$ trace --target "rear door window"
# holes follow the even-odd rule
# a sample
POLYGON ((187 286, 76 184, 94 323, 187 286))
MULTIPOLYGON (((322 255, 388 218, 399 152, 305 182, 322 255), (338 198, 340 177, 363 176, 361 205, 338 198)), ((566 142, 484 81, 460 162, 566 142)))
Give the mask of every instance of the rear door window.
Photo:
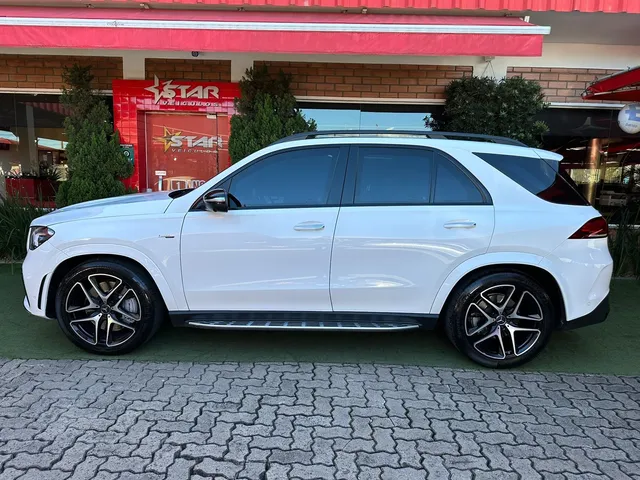
POLYGON ((570 205, 590 205, 573 185, 573 182, 567 179, 567 175, 559 169, 559 162, 548 162, 543 159, 490 153, 473 153, 482 159, 528 191, 542 199, 552 203, 570 205))
POLYGON ((443 156, 439 154, 436 157, 436 176, 435 181, 434 204, 447 205, 467 205, 482 204, 487 203, 481 192, 468 175, 452 162, 443 156))
POLYGON ((358 147, 358 164, 355 188, 354 205, 423 205, 429 203, 431 187, 433 152, 425 149, 398 147, 358 147))

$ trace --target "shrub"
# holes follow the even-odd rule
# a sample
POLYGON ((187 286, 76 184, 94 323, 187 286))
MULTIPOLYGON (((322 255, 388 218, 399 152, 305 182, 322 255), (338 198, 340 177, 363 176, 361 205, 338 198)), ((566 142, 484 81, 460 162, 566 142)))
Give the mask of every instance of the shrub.
POLYGON ((23 259, 26 254, 26 246, 29 227, 33 220, 47 213, 47 210, 30 204, 19 197, 14 196, 5 198, 0 197, 0 259, 11 261, 18 261, 23 259))
POLYGON ((443 115, 437 122, 428 117, 424 119, 426 124, 436 130, 504 136, 518 140, 530 146, 540 146, 542 139, 542 135, 548 131, 548 125, 534 118, 547 106, 541 86, 537 82, 517 77, 498 80, 493 78, 465 77, 451 82, 445 89, 446 97, 443 115))
POLYGON ((618 211, 615 216, 615 221, 616 227, 612 229, 609 238, 609 249, 614 262, 614 276, 632 276, 640 279, 640 230, 637 226, 640 220, 640 212, 636 209, 627 207, 618 211))
POLYGON ((284 137, 297 133, 315 130, 317 124, 312 120, 307 121, 297 107, 296 100, 290 89, 291 78, 281 71, 274 79, 265 67, 248 69, 245 77, 240 83, 241 97, 237 99, 235 105, 237 113, 231 119, 231 133, 229 143, 229 151, 232 162, 234 163, 284 137))
POLYGON ((60 101, 72 112, 65 120, 65 128, 68 140, 66 152, 69 170, 68 180, 60 185, 56 199, 58 207, 96 199, 122 195, 127 193, 121 179, 129 177, 133 171, 133 167, 120 148, 118 134, 114 132, 108 107, 104 101, 90 88, 93 77, 90 72, 90 67, 81 67, 76 65, 64 71, 65 88, 60 101))

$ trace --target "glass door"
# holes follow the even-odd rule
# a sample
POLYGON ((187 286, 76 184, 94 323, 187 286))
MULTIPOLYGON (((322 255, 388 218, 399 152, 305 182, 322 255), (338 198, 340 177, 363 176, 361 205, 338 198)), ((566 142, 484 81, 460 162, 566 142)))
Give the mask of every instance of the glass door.
POLYGON ((210 114, 185 114, 150 112, 145 114, 147 171, 147 186, 154 191, 165 191, 186 188, 195 188, 203 184, 219 172, 219 151, 222 146, 222 140, 218 133, 217 116, 210 114))

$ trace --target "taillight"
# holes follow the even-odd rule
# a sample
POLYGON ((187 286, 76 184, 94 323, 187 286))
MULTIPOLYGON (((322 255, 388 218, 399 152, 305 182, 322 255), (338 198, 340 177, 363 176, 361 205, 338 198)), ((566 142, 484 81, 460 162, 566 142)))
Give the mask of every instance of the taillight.
POLYGON ((575 233, 568 238, 573 239, 580 239, 599 238, 603 238, 608 236, 608 223, 604 218, 600 216, 589 220, 579 229, 575 233))

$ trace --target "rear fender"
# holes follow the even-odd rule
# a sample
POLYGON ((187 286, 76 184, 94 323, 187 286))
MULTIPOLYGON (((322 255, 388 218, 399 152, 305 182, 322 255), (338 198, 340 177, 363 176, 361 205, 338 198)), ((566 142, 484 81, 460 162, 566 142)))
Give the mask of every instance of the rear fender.
MULTIPOLYGON (((498 266, 503 265, 524 265, 538 268, 544 257, 535 254, 514 252, 493 252, 473 257, 467 260, 451 271, 441 286, 435 298, 430 310, 430 314, 439 314, 452 291, 453 291, 460 280, 466 275, 481 268, 498 266)), ((553 272, 548 272, 556 278, 553 272)))

